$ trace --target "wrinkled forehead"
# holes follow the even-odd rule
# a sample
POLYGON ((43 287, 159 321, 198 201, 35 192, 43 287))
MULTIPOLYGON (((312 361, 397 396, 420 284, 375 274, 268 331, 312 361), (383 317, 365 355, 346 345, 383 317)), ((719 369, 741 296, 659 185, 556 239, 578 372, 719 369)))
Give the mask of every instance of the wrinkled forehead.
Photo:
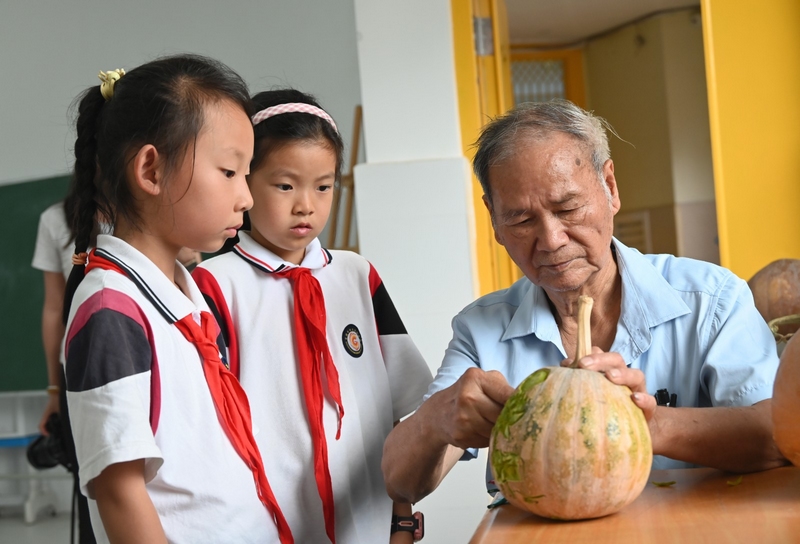
POLYGON ((555 131, 548 132, 519 130, 505 142, 491 163, 488 174, 490 187, 508 180, 502 179, 512 171, 516 173, 525 172, 528 177, 539 177, 549 171, 558 172, 565 176, 577 169, 592 168, 592 159, 591 148, 587 143, 568 133, 555 131))

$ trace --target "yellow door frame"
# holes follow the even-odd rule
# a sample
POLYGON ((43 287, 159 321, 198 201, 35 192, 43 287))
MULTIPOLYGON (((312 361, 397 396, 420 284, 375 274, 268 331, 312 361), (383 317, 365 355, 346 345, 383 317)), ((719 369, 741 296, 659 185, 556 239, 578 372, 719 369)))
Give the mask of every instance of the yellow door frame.
MULTIPOLYGON (((451 0, 453 27, 456 78, 458 89, 459 111, 463 153, 471 163, 475 152, 473 145, 480 133, 481 128, 491 119, 504 113, 513 106, 513 94, 511 82, 507 14, 504 0, 451 0), (492 53, 479 55, 476 50, 475 29, 475 18, 491 19, 492 53)), ((490 216, 483 203, 483 190, 473 174, 472 191, 475 220, 475 245, 479 291, 480 295, 507 287, 522 276, 502 246, 496 242, 490 216)))

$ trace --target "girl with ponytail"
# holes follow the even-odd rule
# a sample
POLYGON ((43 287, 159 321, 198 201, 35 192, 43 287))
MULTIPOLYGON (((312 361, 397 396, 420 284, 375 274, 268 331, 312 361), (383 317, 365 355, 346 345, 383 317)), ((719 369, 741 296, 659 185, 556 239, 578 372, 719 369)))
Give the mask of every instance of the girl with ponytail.
POLYGON ((67 215, 76 245, 75 265, 66 292, 67 324, 64 348, 67 398, 78 460, 81 491, 89 498, 93 529, 100 542, 292 542, 292 536, 269 485, 255 439, 247 397, 219 354, 217 325, 191 276, 176 258, 182 246, 213 253, 235 234, 252 202, 245 178, 254 149, 247 88, 241 78, 224 65, 207 58, 183 55, 156 60, 129 71, 100 72, 101 85, 88 88, 80 99, 73 181, 67 215), (98 216, 113 226, 113 235, 99 234, 87 255, 98 216))

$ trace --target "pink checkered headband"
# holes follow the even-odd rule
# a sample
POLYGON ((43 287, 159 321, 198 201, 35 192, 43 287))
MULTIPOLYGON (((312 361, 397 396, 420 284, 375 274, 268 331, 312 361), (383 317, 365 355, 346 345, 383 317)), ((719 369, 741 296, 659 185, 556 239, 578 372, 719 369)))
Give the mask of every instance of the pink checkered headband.
POLYGON ((321 109, 310 104, 302 103, 286 103, 269 107, 260 111, 254 115, 251 119, 254 126, 267 119, 274 116, 286 113, 306 113, 314 115, 329 122, 332 127, 338 132, 338 130, 335 123, 328 113, 321 109))

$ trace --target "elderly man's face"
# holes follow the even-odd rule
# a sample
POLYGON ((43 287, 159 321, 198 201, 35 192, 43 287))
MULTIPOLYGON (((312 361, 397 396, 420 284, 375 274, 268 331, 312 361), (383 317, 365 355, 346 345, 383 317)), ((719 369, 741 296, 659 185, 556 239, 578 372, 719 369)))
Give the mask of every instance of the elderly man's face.
POLYGON ((489 169, 492 198, 490 208, 497 241, 504 246, 513 260, 533 283, 553 292, 580 290, 598 272, 613 264, 610 246, 613 229, 613 217, 621 207, 611 160, 604 165, 603 182, 609 190, 610 199, 604 190, 587 152, 581 148, 573 137, 562 133, 555 133, 544 141, 521 143, 511 157, 489 169))

